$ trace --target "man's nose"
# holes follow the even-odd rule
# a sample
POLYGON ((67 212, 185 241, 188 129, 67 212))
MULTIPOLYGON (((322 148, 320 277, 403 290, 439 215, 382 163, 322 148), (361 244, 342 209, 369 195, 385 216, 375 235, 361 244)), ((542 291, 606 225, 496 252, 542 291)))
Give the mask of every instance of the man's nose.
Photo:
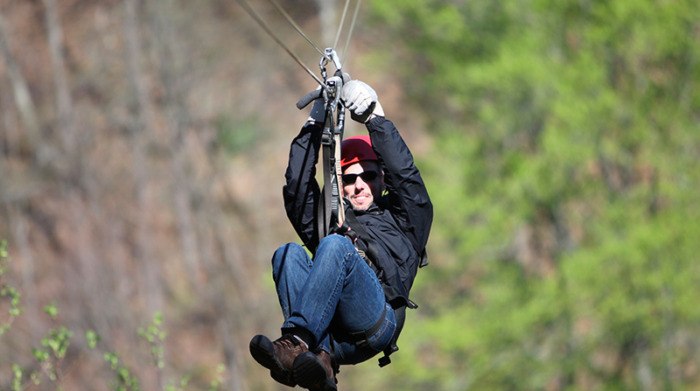
POLYGON ((355 188, 358 189, 363 189, 367 187, 367 183, 363 181, 361 177, 359 175, 356 179, 355 184, 355 188))

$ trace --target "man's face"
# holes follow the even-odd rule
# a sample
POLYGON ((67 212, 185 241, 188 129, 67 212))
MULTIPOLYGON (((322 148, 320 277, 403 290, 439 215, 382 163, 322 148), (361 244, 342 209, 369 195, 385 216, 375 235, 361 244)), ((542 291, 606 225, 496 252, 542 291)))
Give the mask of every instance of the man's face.
POLYGON ((374 197, 380 195, 383 187, 383 176, 377 161, 362 161, 346 166, 343 172, 343 189, 344 195, 350 202, 353 208, 357 210, 366 210, 374 201, 374 197))

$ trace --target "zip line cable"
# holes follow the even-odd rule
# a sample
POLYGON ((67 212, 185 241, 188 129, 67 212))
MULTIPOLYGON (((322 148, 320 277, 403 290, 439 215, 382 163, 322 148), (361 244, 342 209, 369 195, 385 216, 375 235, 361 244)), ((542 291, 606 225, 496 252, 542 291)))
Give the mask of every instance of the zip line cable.
MULTIPOLYGON (((341 63, 344 63, 347 53, 350 41, 352 36, 361 4, 363 0, 358 0, 356 3, 354 13, 347 35, 345 45, 341 59, 341 63)), ((345 20, 348 9, 349 8, 350 0, 346 0, 341 19, 337 32, 335 40, 333 47, 337 48, 339 42, 342 29, 345 24, 345 20)))
MULTIPOLYGON (((321 86, 325 86, 325 83, 318 78, 299 58, 293 51, 278 38, 270 28, 264 21, 250 5, 246 0, 236 0, 246 11, 266 32, 276 42, 321 86)), ((324 56, 326 55, 322 53, 324 56)))
POLYGON ((356 4, 355 10, 346 41, 345 46, 342 53, 341 62, 344 63, 347 56, 347 53, 349 49, 349 45, 351 37, 353 33, 359 11, 362 1, 363 0, 359 0, 356 4))
POLYGON ((350 0, 346 0, 343 10, 340 23, 339 22, 338 28, 333 46, 333 48, 337 48, 338 43, 342 28, 345 22, 345 18, 347 13, 348 5, 349 7, 350 0))
MULTIPOLYGON (((236 0, 244 9, 263 29, 276 42, 319 84, 323 87, 326 84, 318 78, 301 60, 290 48, 279 39, 269 26, 250 5, 247 0, 236 0)), ((276 0, 268 0, 285 18, 290 25, 327 61, 333 62, 335 60, 316 45, 284 9, 279 4, 276 0)), ((347 36, 341 63, 346 59, 350 41, 356 22, 362 0, 358 0, 356 4, 354 13, 347 36)), ((333 48, 337 46, 345 20, 350 0, 346 0, 340 23, 333 48)))
POLYGON ((325 57, 327 57, 324 51, 319 48, 301 29, 293 20, 289 14, 279 5, 277 1, 273 0, 269 0, 275 7, 287 20, 304 39, 308 42, 315 48, 318 53, 325 57))

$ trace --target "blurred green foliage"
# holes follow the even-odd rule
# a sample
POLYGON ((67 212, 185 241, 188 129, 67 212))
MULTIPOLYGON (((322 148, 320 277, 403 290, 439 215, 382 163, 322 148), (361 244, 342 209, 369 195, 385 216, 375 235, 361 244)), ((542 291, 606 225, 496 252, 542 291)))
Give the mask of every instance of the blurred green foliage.
POLYGON ((376 379, 380 389, 447 390, 553 390, 694 389, 700 386, 699 353, 700 308, 695 304, 700 284, 700 241, 699 171, 695 166, 700 153, 700 17, 700 3, 689 1, 508 0, 504 1, 386 0, 370 2, 375 25, 389 32, 390 41, 377 43, 392 48, 392 71, 397 72, 408 90, 408 102, 429 112, 428 128, 434 135, 434 152, 419 162, 437 211, 430 243, 431 266, 421 271, 412 296, 422 307, 410 315, 391 369, 376 379))
POLYGON ((215 125, 217 130, 217 145, 220 145, 224 151, 231 155, 243 153, 251 148, 260 141, 264 132, 259 126, 260 121, 255 118, 251 117, 241 120, 236 120, 231 114, 223 113, 216 117, 215 125))

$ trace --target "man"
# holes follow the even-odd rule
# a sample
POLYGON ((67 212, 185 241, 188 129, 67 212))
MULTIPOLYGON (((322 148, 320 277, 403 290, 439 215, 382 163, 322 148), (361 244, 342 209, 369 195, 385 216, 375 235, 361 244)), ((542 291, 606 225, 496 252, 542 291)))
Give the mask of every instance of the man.
POLYGON ((397 349, 394 345, 403 325, 405 307, 416 308, 407 297, 425 250, 433 215, 432 206, 427 191, 409 150, 392 122, 386 119, 375 91, 365 83, 353 80, 346 83, 340 97, 355 120, 365 123, 370 134, 343 140, 341 151, 342 185, 346 213, 345 228, 318 241, 316 212, 321 198, 321 193, 315 177, 324 119, 323 103, 317 100, 306 124, 292 143, 283 191, 287 215, 296 231, 313 256, 313 261, 301 245, 292 243, 279 247, 272 258, 273 275, 285 321, 282 327, 282 337, 274 341, 260 334, 250 341, 250 351, 255 360, 268 369, 275 380, 291 387, 299 385, 310 390, 336 390, 337 365, 357 364, 383 351, 388 354, 397 349))

